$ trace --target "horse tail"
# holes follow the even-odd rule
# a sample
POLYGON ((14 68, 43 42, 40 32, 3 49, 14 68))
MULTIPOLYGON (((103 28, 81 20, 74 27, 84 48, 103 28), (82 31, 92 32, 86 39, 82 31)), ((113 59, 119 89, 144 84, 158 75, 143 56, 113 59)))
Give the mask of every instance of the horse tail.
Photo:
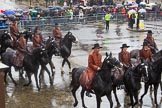
POLYGON ((72 80, 70 84, 70 88, 73 88, 74 84, 74 80, 73 79, 74 79, 74 75, 77 68, 73 68, 72 70, 72 80))

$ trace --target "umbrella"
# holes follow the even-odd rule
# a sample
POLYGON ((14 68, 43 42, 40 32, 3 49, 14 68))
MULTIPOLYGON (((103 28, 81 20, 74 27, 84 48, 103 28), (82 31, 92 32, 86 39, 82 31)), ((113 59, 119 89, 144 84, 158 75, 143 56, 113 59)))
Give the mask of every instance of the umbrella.
POLYGON ((37 13, 37 10, 32 9, 31 12, 33 13, 37 13))
POLYGON ((139 9, 138 12, 143 13, 147 12, 146 11, 146 10, 142 8, 143 9, 139 9))
POLYGON ((4 13, 5 11, 6 10, 0 9, 0 13, 4 13))
POLYGON ((140 2, 140 5, 146 5, 146 3, 144 2, 140 2))
POLYGON ((128 11, 128 14, 137 13, 134 9, 132 9, 128 11))
POLYGON ((6 17, 6 15, 2 13, 0 13, 0 17, 6 17))
POLYGON ((3 13, 8 16, 9 15, 14 15, 15 13, 15 12, 11 10, 7 10, 3 13))

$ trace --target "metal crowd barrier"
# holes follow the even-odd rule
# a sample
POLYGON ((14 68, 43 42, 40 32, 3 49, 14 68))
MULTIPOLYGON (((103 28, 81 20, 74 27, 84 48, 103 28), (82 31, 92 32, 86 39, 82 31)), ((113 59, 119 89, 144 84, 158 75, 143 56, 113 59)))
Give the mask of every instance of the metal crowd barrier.
MULTIPOLYGON (((54 23, 59 23, 60 25, 65 24, 79 24, 90 23, 100 21, 100 22, 104 22, 104 15, 102 14, 97 14, 93 15, 83 15, 85 16, 80 18, 77 14, 77 16, 69 17, 71 16, 67 17, 62 16, 56 17, 51 17, 45 18, 34 20, 20 20, 19 24, 20 28, 25 28, 23 29, 30 27, 41 26, 39 27, 52 26, 52 27, 56 24, 54 23)), ((159 12, 160 13, 150 12, 149 13, 145 13, 144 16, 145 16, 144 19, 148 21, 158 20, 162 20, 162 14, 159 12)), ((127 22, 127 19, 126 14, 120 13, 112 14, 114 13, 112 13, 111 21, 114 22, 116 21, 127 22)))

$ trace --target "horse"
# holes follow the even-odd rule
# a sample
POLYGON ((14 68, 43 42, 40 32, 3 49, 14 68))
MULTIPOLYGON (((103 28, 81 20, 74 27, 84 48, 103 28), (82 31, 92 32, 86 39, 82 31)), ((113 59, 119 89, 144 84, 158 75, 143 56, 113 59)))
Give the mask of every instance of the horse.
POLYGON ((162 65, 162 58, 160 58, 160 59, 156 61, 151 63, 149 61, 148 65, 149 63, 148 70, 148 80, 149 81, 145 82, 144 88, 145 86, 144 92, 141 97, 140 100, 141 104, 143 101, 142 100, 143 98, 147 93, 149 86, 152 85, 154 86, 154 95, 155 103, 158 107, 157 98, 157 92, 160 82, 161 84, 161 79, 162 65))
POLYGON ((144 77, 144 81, 147 81, 148 79, 148 74, 147 70, 148 68, 148 64, 144 62, 142 62, 135 67, 130 67, 125 73, 123 79, 124 84, 128 94, 129 94, 131 103, 129 105, 133 106, 131 107, 133 108, 137 103, 138 105, 138 91, 140 90, 141 86, 141 80, 142 76, 144 77), (134 103, 133 96, 135 100, 135 101, 134 103))
POLYGON ((7 48, 12 48, 13 50, 12 44, 11 46, 12 40, 12 39, 8 31, 4 31, 4 32, 0 37, 0 46, 1 44, 0 53, 1 57, 3 52, 4 53, 5 52, 7 48))
POLYGON ((49 60, 47 52, 45 49, 46 48, 39 47, 35 48, 34 48, 32 52, 30 53, 32 54, 26 54, 23 61, 23 65, 24 69, 26 72, 29 82, 23 85, 26 86, 27 86, 31 84, 31 74, 33 73, 35 78, 36 84, 38 90, 39 92, 40 88, 38 84, 38 80, 37 77, 38 73, 39 65, 43 63, 46 64, 50 61, 49 60))
MULTIPOLYGON (((137 59, 138 60, 140 56, 140 50, 139 49, 135 49, 131 51, 130 52, 131 58, 137 59)), ((156 61, 161 58, 162 58, 162 50, 161 50, 156 53, 152 55, 154 56, 152 56, 155 61, 156 61)))
POLYGON ((77 43, 78 41, 78 39, 70 32, 68 32, 61 41, 60 51, 61 57, 63 58, 61 70, 62 74, 63 72, 63 68, 66 61, 68 65, 71 72, 71 65, 68 59, 68 58, 71 54, 72 43, 77 43))
MULTIPOLYGON (((133 58, 137 60, 138 62, 140 59, 140 50, 139 49, 135 49, 131 51, 130 52, 131 58, 133 58)), ((152 58, 153 58, 154 61, 156 61, 162 58, 162 50, 158 51, 157 53, 153 54, 152 58)), ((162 82, 160 83, 161 89, 161 95, 162 93, 162 82)), ((152 86, 151 85, 151 87, 152 87, 152 86)))
POLYGON ((12 76, 11 69, 12 66, 14 66, 13 61, 13 57, 15 56, 16 52, 16 51, 10 48, 9 48, 5 51, 7 52, 2 53, 1 57, 2 63, 3 63, 9 66, 9 68, 4 71, 5 73, 4 77, 4 81, 7 85, 7 79, 6 81, 7 73, 16 87, 17 83, 16 82, 12 76))
POLYGON ((116 92, 117 87, 123 85, 123 81, 124 71, 123 66, 122 68, 116 67, 114 67, 111 72, 111 77, 113 84, 112 85, 112 89, 115 97, 116 103, 117 101, 117 106, 121 106, 118 98, 116 92))
MULTIPOLYGON (((49 56, 49 61, 47 64, 45 64, 41 62, 41 70, 39 75, 39 79, 41 79, 41 76, 43 72, 43 70, 46 70, 49 75, 49 78, 50 76, 50 73, 46 66, 48 63, 50 63, 49 64, 51 68, 52 76, 54 76, 54 71, 52 70, 56 68, 55 67, 52 61, 52 56, 55 55, 59 55, 59 51, 58 47, 56 43, 52 37, 49 37, 47 41, 45 43, 45 48, 47 52, 48 58, 49 56)), ((50 82, 52 83, 52 79, 50 78, 50 82)))
MULTIPOLYGON (((112 87, 111 72, 110 72, 113 67, 114 69, 114 66, 119 66, 120 64, 120 62, 114 57, 112 57, 112 53, 111 52, 109 56, 106 52, 106 56, 104 60, 100 71, 98 71, 94 77, 93 81, 92 82, 92 88, 94 91, 95 96, 96 94, 97 108, 100 108, 101 98, 101 97, 106 95, 110 103, 110 108, 114 107, 113 106, 113 103, 111 95, 112 87)), ((74 102, 73 106, 76 107, 78 103, 77 97, 76 99, 76 94, 75 94, 77 90, 80 86, 80 80, 79 82, 80 77, 86 68, 87 67, 79 67, 77 68, 73 68, 72 73, 72 80, 70 86, 72 94, 75 100, 75 104, 74 102)), ((84 94, 86 90, 83 86, 82 88, 81 95, 82 102, 82 106, 85 108, 88 108, 85 106, 84 99, 84 94)))

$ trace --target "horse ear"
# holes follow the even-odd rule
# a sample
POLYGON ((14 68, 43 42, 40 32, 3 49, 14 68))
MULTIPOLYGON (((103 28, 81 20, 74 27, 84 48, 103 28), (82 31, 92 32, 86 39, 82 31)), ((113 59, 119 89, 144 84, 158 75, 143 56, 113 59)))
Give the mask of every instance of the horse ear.
POLYGON ((72 35, 72 34, 69 30, 68 35, 72 35))
POLYGON ((109 56, 107 52, 106 53, 106 57, 108 57, 109 56))
POLYGON ((112 58, 112 53, 111 51, 109 56, 112 58))

